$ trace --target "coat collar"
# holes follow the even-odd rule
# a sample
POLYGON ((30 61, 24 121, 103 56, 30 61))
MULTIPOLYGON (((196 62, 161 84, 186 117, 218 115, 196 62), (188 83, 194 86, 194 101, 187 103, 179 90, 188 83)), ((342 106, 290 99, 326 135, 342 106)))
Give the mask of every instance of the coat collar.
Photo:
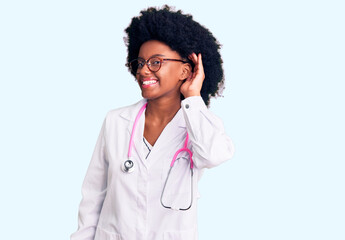
MULTIPOLYGON (((136 117, 141 107, 146 103, 147 103, 147 99, 141 99, 141 100, 134 104, 124 108, 124 109, 120 114, 121 117, 127 120, 132 123, 134 123, 136 117)), ((179 116, 179 115, 183 115, 182 109, 181 107, 172 120, 172 121, 176 119, 174 118, 177 118, 177 126, 185 128, 186 126, 186 124, 183 116, 179 116)), ((132 130, 131 128, 130 131, 132 130)))
MULTIPOLYGON (((163 130, 156 142, 149 156, 153 155, 157 148, 163 148, 170 144, 167 138, 171 140, 181 136, 185 133, 186 129, 186 123, 184 117, 182 108, 180 108, 174 117, 163 130)), ((142 149, 144 128, 145 122, 145 111, 144 111, 137 124, 133 141, 132 156, 133 154, 133 148, 134 148, 143 164, 148 169, 152 163, 151 161, 147 161, 143 157, 142 149)), ((136 118, 138 114, 140 109, 147 101, 146 99, 143 99, 138 102, 128 107, 125 107, 121 113, 120 111, 120 115, 124 120, 128 121, 127 130, 129 139, 132 133, 133 125, 136 118)))
POLYGON ((131 122, 135 122, 134 121, 140 109, 147 101, 146 99, 141 99, 141 100, 134 104, 124 108, 122 112, 120 114, 121 117, 131 122))

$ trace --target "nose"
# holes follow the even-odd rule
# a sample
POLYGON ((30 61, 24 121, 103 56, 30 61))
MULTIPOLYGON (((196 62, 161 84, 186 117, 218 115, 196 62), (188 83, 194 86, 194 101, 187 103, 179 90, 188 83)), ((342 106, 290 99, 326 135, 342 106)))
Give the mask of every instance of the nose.
POLYGON ((137 73, 142 75, 151 73, 151 71, 148 66, 148 62, 145 62, 144 66, 143 67, 138 69, 137 73))

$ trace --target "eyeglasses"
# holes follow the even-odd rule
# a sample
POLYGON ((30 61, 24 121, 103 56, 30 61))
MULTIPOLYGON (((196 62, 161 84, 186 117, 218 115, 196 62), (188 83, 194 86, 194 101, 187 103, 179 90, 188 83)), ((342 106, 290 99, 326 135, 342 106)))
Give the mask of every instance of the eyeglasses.
POLYGON ((185 63, 189 63, 190 62, 179 59, 170 59, 166 58, 164 59, 157 57, 152 57, 146 60, 141 58, 139 58, 135 59, 129 62, 129 63, 125 65, 130 68, 132 74, 136 75, 138 72, 138 70, 142 69, 145 65, 146 64, 148 68, 151 72, 156 72, 160 70, 161 66, 164 61, 176 61, 185 63))

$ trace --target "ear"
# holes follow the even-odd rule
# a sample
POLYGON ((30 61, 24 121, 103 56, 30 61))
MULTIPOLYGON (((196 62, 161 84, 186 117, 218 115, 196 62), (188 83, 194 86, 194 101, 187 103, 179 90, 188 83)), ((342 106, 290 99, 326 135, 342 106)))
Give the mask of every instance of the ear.
POLYGON ((192 70, 192 66, 188 63, 184 63, 182 66, 182 72, 181 70, 180 80, 184 80, 188 78, 190 75, 192 70))

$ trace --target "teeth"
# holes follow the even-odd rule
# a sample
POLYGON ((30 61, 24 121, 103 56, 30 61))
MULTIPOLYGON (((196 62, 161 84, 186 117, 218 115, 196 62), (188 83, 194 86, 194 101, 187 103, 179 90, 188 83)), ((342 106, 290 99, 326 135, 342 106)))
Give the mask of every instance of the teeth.
POLYGON ((143 81, 143 85, 147 85, 156 83, 158 81, 154 80, 149 80, 151 81, 143 81))

